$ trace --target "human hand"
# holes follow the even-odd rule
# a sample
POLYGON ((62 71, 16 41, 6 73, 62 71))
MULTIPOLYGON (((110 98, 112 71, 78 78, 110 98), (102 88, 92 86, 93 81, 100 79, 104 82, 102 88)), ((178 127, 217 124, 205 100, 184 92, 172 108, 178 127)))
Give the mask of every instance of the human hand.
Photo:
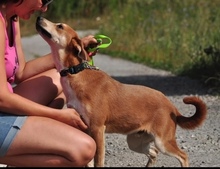
POLYGON ((98 50, 96 50, 92 52, 89 51, 90 48, 94 48, 98 46, 99 44, 100 46, 100 41, 99 43, 93 35, 89 35, 81 39, 83 43, 85 49, 89 56, 91 57, 95 55, 96 55, 96 54, 98 50))
POLYGON ((83 121, 80 116, 76 111, 75 109, 71 108, 65 108, 67 109, 63 109, 59 110, 62 111, 60 118, 61 118, 60 120, 65 123, 70 125, 74 127, 84 131, 88 128, 86 124, 83 121))

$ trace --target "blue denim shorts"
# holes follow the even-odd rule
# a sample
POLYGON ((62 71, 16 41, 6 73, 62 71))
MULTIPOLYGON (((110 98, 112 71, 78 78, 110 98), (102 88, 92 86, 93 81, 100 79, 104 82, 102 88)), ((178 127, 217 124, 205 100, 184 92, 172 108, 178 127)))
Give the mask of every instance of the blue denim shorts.
POLYGON ((27 117, 28 116, 18 116, 5 113, 0 112, 0 157, 4 157, 7 152, 10 146, 16 135, 21 128, 25 121, 27 117))

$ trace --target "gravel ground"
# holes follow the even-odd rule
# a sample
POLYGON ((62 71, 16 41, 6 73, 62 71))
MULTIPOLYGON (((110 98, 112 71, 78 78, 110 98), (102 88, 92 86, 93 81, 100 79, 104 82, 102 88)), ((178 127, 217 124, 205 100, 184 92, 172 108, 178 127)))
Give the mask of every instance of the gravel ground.
MULTIPOLYGON (((186 105, 181 101, 185 96, 192 95, 196 95, 202 98, 207 105, 208 109, 208 115, 206 121, 201 127, 194 130, 184 130, 178 127, 176 134, 178 145, 189 155, 189 162, 191 167, 220 167, 220 122, 219 124, 220 116, 220 98, 209 94, 208 89, 201 85, 199 82, 186 77, 179 77, 175 76, 169 72, 148 67, 141 64, 133 63, 132 62, 116 58, 112 58, 106 55, 97 54, 94 59, 95 65, 119 81, 125 83, 130 83, 144 85, 161 91, 173 102, 183 115, 190 115, 195 111, 193 106, 186 105)), ((146 164, 148 159, 145 155, 136 153, 128 149, 125 135, 115 134, 106 134, 106 148, 105 167, 144 167, 146 164)), ((31 58, 45 54, 50 51, 48 45, 37 35, 35 35, 30 37, 24 38, 22 40, 26 56, 29 61, 31 58)), ((164 155, 160 153, 155 167, 180 167, 179 163, 175 158, 164 155)), ((81 37, 87 34, 92 34, 96 33, 93 30, 86 32, 77 31, 81 37)))

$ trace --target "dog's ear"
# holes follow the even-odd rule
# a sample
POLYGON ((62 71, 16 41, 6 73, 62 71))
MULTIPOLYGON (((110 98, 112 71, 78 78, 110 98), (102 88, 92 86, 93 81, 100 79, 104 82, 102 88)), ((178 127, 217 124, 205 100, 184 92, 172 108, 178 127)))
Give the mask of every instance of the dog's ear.
POLYGON ((83 44, 81 40, 81 52, 78 53, 78 56, 84 60, 89 61, 89 56, 85 49, 83 44))
POLYGON ((72 51, 74 55, 76 55, 83 60, 87 60, 86 61, 90 58, 89 57, 85 49, 84 48, 83 44, 81 40, 77 38, 78 39, 73 38, 72 41, 72 48, 73 46, 72 51))

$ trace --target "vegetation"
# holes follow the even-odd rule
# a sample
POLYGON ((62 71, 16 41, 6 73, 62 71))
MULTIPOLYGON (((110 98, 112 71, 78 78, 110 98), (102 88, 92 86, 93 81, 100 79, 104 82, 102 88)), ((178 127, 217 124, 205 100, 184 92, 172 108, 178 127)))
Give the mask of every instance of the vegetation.
MULTIPOLYGON (((50 6, 47 13, 43 14, 48 18, 54 21, 60 21, 68 23, 76 29, 98 29, 99 33, 107 35, 112 38, 113 42, 111 46, 107 49, 100 51, 109 54, 113 57, 120 57, 144 64, 153 67, 170 71, 175 74, 187 76, 198 79, 220 94, 220 12, 219 8, 220 4, 219 0, 146 0, 59 0, 55 0, 50 6)), ((33 26, 33 20, 29 22, 22 22, 23 29, 27 28, 23 36, 34 32, 27 32, 30 30, 30 22, 33 26)))

